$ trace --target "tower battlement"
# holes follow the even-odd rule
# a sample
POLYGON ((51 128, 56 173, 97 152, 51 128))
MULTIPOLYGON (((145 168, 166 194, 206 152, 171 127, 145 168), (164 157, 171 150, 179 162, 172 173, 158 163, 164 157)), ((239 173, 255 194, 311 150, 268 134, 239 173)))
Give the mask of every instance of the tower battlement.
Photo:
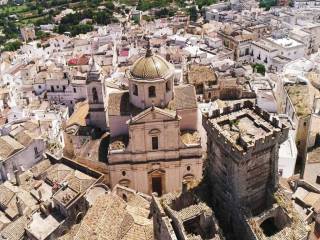
POLYGON ((213 136, 214 141, 223 146, 223 148, 234 155, 238 159, 248 158, 254 152, 260 151, 276 144, 280 144, 286 140, 289 132, 289 127, 279 121, 277 117, 272 116, 267 112, 255 105, 250 101, 246 101, 243 103, 237 103, 230 107, 226 107, 221 110, 220 109, 214 110, 211 116, 207 114, 203 116, 203 125, 207 132, 209 134, 213 136))

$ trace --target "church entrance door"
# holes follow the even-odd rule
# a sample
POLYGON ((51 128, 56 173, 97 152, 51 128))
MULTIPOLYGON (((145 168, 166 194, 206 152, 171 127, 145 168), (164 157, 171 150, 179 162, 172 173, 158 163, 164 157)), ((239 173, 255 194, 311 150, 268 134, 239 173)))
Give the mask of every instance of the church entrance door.
POLYGON ((162 194, 162 180, 161 176, 157 177, 159 176, 155 177, 152 177, 152 192, 156 192, 158 195, 159 196, 163 195, 162 194))

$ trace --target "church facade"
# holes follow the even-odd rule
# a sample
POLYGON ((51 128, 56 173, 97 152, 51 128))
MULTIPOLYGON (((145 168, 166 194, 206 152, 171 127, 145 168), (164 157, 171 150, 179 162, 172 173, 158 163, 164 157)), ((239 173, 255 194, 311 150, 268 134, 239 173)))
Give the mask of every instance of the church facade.
POLYGON ((147 50, 146 55, 139 58, 131 68, 128 74, 129 84, 129 90, 110 94, 108 100, 108 120, 111 138, 108 153, 108 163, 111 187, 120 184, 148 194, 156 192, 160 195, 172 191, 180 190, 182 181, 200 180, 202 173, 202 150, 199 135, 197 131, 197 105, 194 85, 184 85, 174 86, 174 67, 160 56, 152 54, 151 50, 147 50))

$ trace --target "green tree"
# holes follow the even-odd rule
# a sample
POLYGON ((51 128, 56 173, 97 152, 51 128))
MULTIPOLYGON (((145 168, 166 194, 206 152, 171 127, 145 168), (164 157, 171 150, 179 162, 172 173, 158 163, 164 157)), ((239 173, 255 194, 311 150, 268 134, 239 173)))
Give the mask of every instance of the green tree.
POLYGON ((262 64, 253 64, 252 66, 253 70, 257 72, 258 73, 263 74, 261 75, 265 75, 266 69, 264 65, 262 64))
POLYGON ((216 3, 216 0, 196 0, 196 3, 198 6, 200 10, 203 6, 213 5, 212 4, 216 3))
POLYGON ((110 13, 107 11, 97 11, 99 12, 95 13, 93 18, 96 23, 98 24, 102 24, 106 25, 111 23, 112 15, 112 13, 110 13))
POLYGON ((189 9, 190 20, 195 22, 198 18, 198 12, 196 7, 194 6, 193 6, 190 8, 189 9))
POLYGON ((93 26, 88 24, 79 24, 81 25, 76 25, 71 28, 71 35, 74 36, 75 36, 79 34, 84 34, 93 30, 93 26))
POLYGON ((9 42, 5 44, 3 50, 6 51, 15 51, 19 49, 22 44, 21 41, 17 40, 15 41, 9 42))

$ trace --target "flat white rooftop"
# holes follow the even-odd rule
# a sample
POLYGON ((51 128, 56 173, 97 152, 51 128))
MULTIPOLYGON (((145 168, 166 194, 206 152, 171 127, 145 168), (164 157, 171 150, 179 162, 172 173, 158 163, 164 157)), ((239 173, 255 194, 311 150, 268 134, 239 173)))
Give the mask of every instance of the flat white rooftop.
POLYGON ((285 38, 275 39, 270 37, 266 39, 269 40, 269 41, 274 43, 275 44, 284 48, 291 48, 299 46, 303 46, 303 44, 293 39, 289 38, 285 38))
POLYGON ((62 219, 57 218, 52 215, 45 216, 47 217, 42 216, 40 212, 36 212, 36 213, 32 215, 32 220, 30 224, 28 225, 27 230, 29 232, 38 239, 41 240, 47 239, 47 237, 51 234, 61 225, 62 221, 62 219))

